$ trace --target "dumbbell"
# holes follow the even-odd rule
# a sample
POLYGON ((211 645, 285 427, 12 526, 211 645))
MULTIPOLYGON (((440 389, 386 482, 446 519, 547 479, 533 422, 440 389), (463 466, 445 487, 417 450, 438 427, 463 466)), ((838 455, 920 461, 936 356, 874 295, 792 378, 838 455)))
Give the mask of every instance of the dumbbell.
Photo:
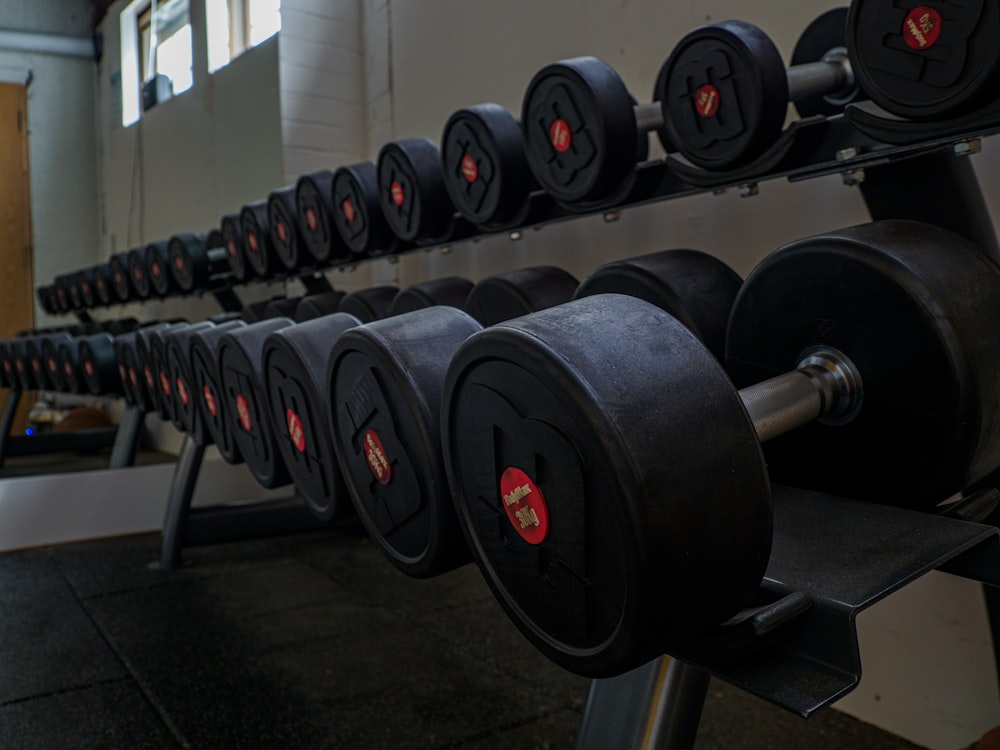
POLYGON ((72 272, 66 275, 66 287, 68 294, 70 310, 82 310, 84 307, 80 286, 79 272, 72 272))
POLYGON ((136 344, 136 331, 115 337, 115 353, 123 397, 128 405, 137 407, 143 412, 151 411, 150 398, 146 392, 142 374, 139 368, 136 344))
MULTIPOLYGON (((174 381, 169 367, 167 349, 169 337, 178 332, 186 331, 192 324, 185 321, 181 321, 156 328, 145 341, 148 348, 148 361, 153 370, 155 383, 158 388, 157 397, 158 411, 162 419, 177 423, 177 408, 174 381)), ((140 356, 144 355, 143 350, 140 342, 140 356)))
POLYGON ((601 201, 627 185, 637 163, 648 156, 647 131, 662 127, 663 116, 660 102, 638 105, 616 72, 605 62, 593 57, 579 57, 550 64, 537 72, 526 89, 522 106, 522 122, 525 154, 532 173, 544 189, 557 200, 570 204, 601 201))
POLYGON ((303 298, 300 297, 278 298, 269 301, 265 307, 263 312, 262 319, 271 319, 281 317, 287 317, 292 319, 293 321, 298 322, 295 316, 297 309, 303 298))
POLYGON ((136 295, 130 281, 130 273, 128 265, 128 252, 113 255, 109 260, 108 265, 111 274, 113 287, 119 301, 124 302, 128 302, 135 299, 136 295))
MULTIPOLYGON (((278 449, 301 497, 313 513, 322 520, 329 520, 353 513, 335 456, 332 437, 325 407, 327 364, 332 343, 347 329, 362 324, 356 316, 332 311, 327 315, 275 331, 265 340, 263 354, 264 389, 267 395, 268 411, 278 449)), ((423 285, 418 290, 411 287, 398 293, 413 306, 417 304, 455 304, 457 292, 461 297, 457 304, 463 303, 471 282, 454 278, 423 285)), ((392 289, 376 288, 376 296, 384 300, 378 307, 382 317, 392 313, 396 303, 384 303, 392 289)), ((373 307, 365 310, 366 314, 377 314, 373 307)))
POLYGON ((274 432, 268 416, 266 393, 263 386, 263 348, 265 339, 273 332, 295 324, 290 318, 281 317, 265 320, 228 331, 219 340, 217 367, 219 374, 222 400, 226 403, 226 414, 229 430, 252 476, 264 487, 271 489, 290 484, 291 478, 276 444, 274 432))
POLYGON ((52 287, 53 287, 55 303, 58 311, 65 312, 70 309, 70 304, 68 288, 68 278, 64 275, 57 275, 53 280, 52 287))
POLYGON ((393 299, 388 312, 388 318, 432 306, 448 306, 462 309, 474 286, 473 282, 461 277, 451 276, 418 283, 409 286, 399 291, 393 299))
POLYGON ((889 112, 904 117, 922 120, 955 117, 997 101, 1000 79, 1000 48, 996 41, 1000 34, 1000 12, 995 3, 925 3, 912 0, 889 3, 853 0, 847 20, 847 47, 859 82, 875 103, 889 112))
POLYGON ((114 395, 122 392, 122 384, 127 378, 122 376, 117 357, 114 336, 106 331, 81 338, 78 345, 79 371, 87 392, 94 396, 114 395))
POLYGON ((204 392, 196 389, 193 368, 192 342, 198 334, 215 328, 219 325, 225 325, 227 321, 218 324, 212 321, 204 321, 187 326, 180 330, 173 330, 166 336, 167 365, 174 392, 173 424, 180 430, 188 434, 197 445, 205 446, 212 442, 211 436, 208 430, 199 405, 205 399, 204 392))
POLYGON ((82 309, 90 309, 97 306, 97 298, 94 286, 95 278, 93 268, 85 268, 76 272, 75 276, 76 282, 79 288, 79 293, 82 309))
POLYGON ((51 315, 58 314, 58 309, 53 296, 52 287, 45 285, 41 285, 36 288, 35 295, 37 303, 42 310, 51 315))
POLYGON ((177 290, 177 286, 170 269, 169 240, 149 243, 144 250, 145 265, 152 293, 162 298, 168 296, 177 290))
POLYGON ((621 673, 662 654, 687 635, 714 628, 752 601, 768 561, 772 526, 769 476, 808 476, 812 488, 927 510, 1000 465, 1000 422, 991 418, 1000 403, 1000 384, 991 375, 1000 364, 991 322, 1000 311, 1000 270, 968 241, 934 226, 894 221, 864 225, 794 242, 765 259, 742 285, 730 316, 725 367, 675 318, 641 300, 609 294, 585 298, 478 333, 458 350, 447 372, 442 423, 445 463, 461 522, 491 589, 512 620, 533 644, 569 670, 598 677, 621 673))
POLYGON ((322 266, 349 260, 351 254, 333 223, 332 213, 338 209, 334 200, 334 174, 327 169, 300 176, 296 184, 295 193, 296 213, 300 232, 307 251, 322 266))
POLYGON ((271 192, 267 200, 267 210, 269 222, 270 241, 283 268, 289 271, 299 271, 317 266, 317 261, 307 250, 306 243, 299 229, 296 201, 296 186, 292 185, 271 192))
POLYGON ((112 305, 118 301, 110 267, 108 263, 101 263, 92 267, 93 281, 93 287, 96 300, 101 305, 107 307, 112 305))
POLYGON ((445 125, 441 140, 441 154, 444 182, 452 203, 463 216, 477 226, 487 228, 521 225, 532 222, 531 216, 551 215, 553 203, 548 195, 538 191, 538 185, 526 161, 521 124, 505 109, 497 104, 487 103, 464 108, 453 113, 445 125))
POLYGON ((839 7, 822 15, 805 30, 796 47, 795 64, 786 70, 780 52, 764 31, 745 21, 730 21, 699 27, 683 37, 661 68, 654 89, 654 97, 663 102, 666 139, 691 163, 710 170, 740 167, 760 156, 778 140, 785 122, 789 100, 798 103, 800 114, 835 114, 861 95, 846 48, 845 29, 847 10, 839 7))
POLYGON ((164 359, 163 336, 171 327, 186 324, 184 320, 168 320, 141 328, 136 331, 135 348, 137 364, 147 399, 137 398, 144 411, 156 411, 162 419, 169 420, 171 405, 169 399, 171 389, 164 359))
POLYGON ((147 300, 153 291, 146 265, 145 254, 145 248, 135 248, 128 251, 126 255, 126 261, 128 269, 128 276, 133 294, 131 299, 147 300))
POLYGON ((458 215, 445 187, 440 150, 429 138, 417 137, 387 143, 380 149, 377 161, 378 193, 382 212, 392 232, 404 242, 422 244, 461 239, 475 233, 474 229, 465 219, 458 215))
POLYGON ((168 249, 168 265, 177 288, 184 294, 208 289, 228 277, 231 272, 223 235, 219 230, 212 230, 204 237, 189 233, 175 235, 170 239, 168 249))
MULTIPOLYGON (((334 450, 355 507, 369 532, 396 567, 410 575, 424 578, 445 572, 471 560, 456 521, 443 470, 438 439, 441 385, 451 350, 482 326, 473 316, 453 307, 431 306, 347 330, 334 342, 322 388, 334 450)), ((524 313, 568 301, 578 281, 560 268, 540 267, 499 274, 476 284, 462 307, 498 314, 499 310, 524 313)))
POLYGON ((337 312, 342 300, 346 296, 344 292, 332 291, 302 297, 295 311, 294 319, 299 322, 304 322, 337 312))
POLYGON ((229 464, 239 464, 244 460, 229 424, 227 412, 235 406, 224 399, 218 364, 219 345, 224 335, 247 325, 243 320, 232 320, 195 333, 190 339, 190 365, 195 397, 208 436, 217 447, 222 458, 229 464))
POLYGON ((223 236, 228 262, 231 270, 236 281, 243 283, 253 278, 255 274, 254 270, 247 260, 241 218, 239 214, 230 214, 222 217, 220 224, 220 231, 223 236))
POLYGON ((390 313, 391 306, 399 291, 396 286, 386 285, 356 291, 345 295, 340 302, 339 311, 353 316, 363 323, 367 323, 387 317, 390 313))
POLYGON ((245 260, 258 278, 269 278, 277 273, 281 264, 271 239, 267 200, 259 200, 243 206, 240 213, 240 224, 244 242, 243 247, 245 260))
POLYGON ((372 257, 400 251, 407 246, 393 232, 383 211, 379 196, 377 169, 375 163, 369 161, 343 166, 334 171, 332 178, 332 224, 349 254, 343 261, 372 257))

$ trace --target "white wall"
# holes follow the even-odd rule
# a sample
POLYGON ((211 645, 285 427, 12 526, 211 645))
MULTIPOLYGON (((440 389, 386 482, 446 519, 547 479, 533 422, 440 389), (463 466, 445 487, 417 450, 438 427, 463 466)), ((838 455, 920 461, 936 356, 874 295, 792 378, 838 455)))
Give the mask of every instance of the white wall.
MULTIPOLYGON (((93 261, 97 251, 99 235, 97 192, 98 188, 96 142, 94 115, 95 64, 92 60, 35 53, 0 51, 0 80, 22 84, 30 79, 27 94, 27 107, 34 284, 45 284, 68 267, 80 267, 93 261)), ((87 0, 9 0, 0 5, 0 28, 14 30, 88 38, 90 6, 87 0)), ((36 326, 53 325, 57 322, 36 307, 36 326)))

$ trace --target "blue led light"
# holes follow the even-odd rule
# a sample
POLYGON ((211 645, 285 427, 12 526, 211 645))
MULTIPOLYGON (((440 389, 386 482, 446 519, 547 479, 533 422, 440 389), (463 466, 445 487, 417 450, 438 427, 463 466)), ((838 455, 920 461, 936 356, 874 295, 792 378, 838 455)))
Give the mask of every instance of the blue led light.
POLYGON ((28 427, 27 429, 26 427, 25 433, 28 437, 34 435, 34 431, 35 432, 33 428, 28 427))

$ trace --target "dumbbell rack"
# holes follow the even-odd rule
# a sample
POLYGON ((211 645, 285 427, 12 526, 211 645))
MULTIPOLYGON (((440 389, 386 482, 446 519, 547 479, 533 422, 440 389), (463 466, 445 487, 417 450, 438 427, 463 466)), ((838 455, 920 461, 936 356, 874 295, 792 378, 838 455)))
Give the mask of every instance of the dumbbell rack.
MULTIPOLYGON (((988 485, 935 515, 782 486, 773 486, 774 533, 771 557, 755 603, 714 631, 683 640, 671 654, 621 676, 593 681, 577 739, 576 750, 625 749, 685 750, 693 748, 711 674, 805 718, 847 694, 861 681, 861 661, 855 621, 859 613, 931 570, 940 570, 1000 588, 1000 530, 992 517, 1000 502, 1000 491, 988 485), (886 539, 906 541, 887 545, 886 539)), ((913 219, 942 226, 975 242, 991 258, 1000 263, 1000 247, 972 166, 963 156, 976 151, 982 137, 1000 132, 1000 104, 947 123, 912 123, 890 118, 864 105, 851 105, 844 117, 806 119, 788 128, 781 141, 751 168, 713 178, 684 164, 665 165, 671 158, 639 166, 631 194, 642 203, 669 197, 669 185, 679 173, 701 188, 741 186, 744 193, 754 194, 758 181, 782 176, 794 181, 840 172, 848 184, 859 184, 872 219, 913 219), (810 158, 799 160, 795 140, 809 141, 810 158), (655 177, 646 176, 647 191, 636 189, 644 182, 643 170, 653 170, 655 177), (752 172, 769 163, 767 175, 752 172)))

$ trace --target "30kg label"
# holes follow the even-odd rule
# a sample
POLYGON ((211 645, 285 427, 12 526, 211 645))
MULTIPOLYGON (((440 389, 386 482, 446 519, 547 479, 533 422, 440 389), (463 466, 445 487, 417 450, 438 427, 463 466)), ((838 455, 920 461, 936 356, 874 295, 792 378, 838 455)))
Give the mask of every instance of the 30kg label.
POLYGON ((516 467, 508 467, 501 476, 500 485, 501 499, 509 520, 519 535, 530 544, 538 545, 546 538, 549 528, 549 519, 546 502, 543 493, 531 478, 522 470, 516 467))

